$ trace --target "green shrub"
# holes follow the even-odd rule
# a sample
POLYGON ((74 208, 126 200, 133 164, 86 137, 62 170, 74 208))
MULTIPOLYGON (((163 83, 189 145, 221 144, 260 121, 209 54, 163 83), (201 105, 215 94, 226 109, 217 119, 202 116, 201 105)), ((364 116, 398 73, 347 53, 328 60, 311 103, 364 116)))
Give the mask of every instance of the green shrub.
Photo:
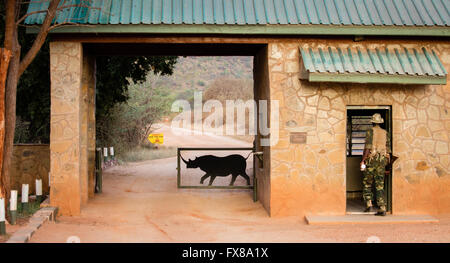
POLYGON ((170 113, 170 108, 173 98, 164 86, 155 86, 150 77, 148 81, 142 84, 130 84, 128 91, 128 99, 125 103, 116 104, 110 112, 101 119, 97 120, 97 145, 102 146, 114 146, 117 152, 127 152, 147 143, 147 137, 153 130, 153 124, 158 122, 166 115, 170 113))

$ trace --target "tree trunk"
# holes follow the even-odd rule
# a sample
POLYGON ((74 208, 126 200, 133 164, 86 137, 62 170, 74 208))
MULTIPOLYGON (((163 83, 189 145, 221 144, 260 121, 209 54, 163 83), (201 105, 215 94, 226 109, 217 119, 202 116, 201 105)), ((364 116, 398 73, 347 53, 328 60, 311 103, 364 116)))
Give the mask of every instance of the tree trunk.
MULTIPOLYGON (((2 48, 0 51, 0 145, 4 145, 5 135, 5 92, 6 78, 8 71, 9 64, 11 55, 10 51, 2 48)), ((8 183, 5 176, 0 176, 0 197, 4 197, 8 196, 7 195, 8 191, 7 190, 8 183)), ((3 164, 3 152, 4 148, 0 146, 0 172, 3 164)), ((7 199, 5 198, 5 203, 7 199)))
POLYGON ((0 140, 0 146, 3 150, 3 162, 1 168, 1 176, 2 190, 4 190, 6 199, 9 199, 10 193, 10 169, 12 157, 15 130, 16 114, 16 98, 17 86, 20 76, 23 72, 33 60, 43 44, 47 36, 49 29, 57 10, 60 0, 52 0, 49 5, 46 16, 43 22, 39 32, 30 50, 26 53, 21 63, 21 47, 18 41, 18 34, 16 21, 20 12, 20 8, 21 2, 14 0, 7 0, 5 5, 6 9, 5 24, 5 35, 4 44, 5 48, 11 51, 11 58, 6 79, 5 98, 5 106, 4 141, 0 140))
POLYGON ((5 133, 3 157, 2 174, 2 179, 5 180, 6 199, 9 199, 10 193, 10 163, 11 165, 13 146, 15 129, 16 113, 16 95, 17 87, 19 76, 20 54, 20 46, 17 40, 17 30, 13 39, 13 47, 8 72, 6 84, 5 95, 5 133))
MULTIPOLYGON (((17 15, 18 7, 20 3, 14 0, 7 0, 5 4, 5 29, 4 48, 10 51, 10 59, 6 76, 6 85, 4 91, 4 96, 1 103, 4 104, 4 138, 0 138, 0 146, 3 156, 1 168, 1 186, 5 201, 9 199, 10 193, 10 178, 9 173, 5 173, 5 166, 9 165, 11 157, 8 155, 8 151, 12 151, 12 147, 7 147, 8 144, 7 139, 11 123, 8 117, 9 111, 8 91, 12 85, 16 88, 18 77, 18 71, 20 63, 20 47, 18 43, 17 32, 17 28, 15 23, 17 15)), ((15 119, 15 108, 14 109, 14 121, 15 119)), ((12 125, 15 126, 15 121, 12 125)), ((13 105, 15 106, 15 100, 13 105)))

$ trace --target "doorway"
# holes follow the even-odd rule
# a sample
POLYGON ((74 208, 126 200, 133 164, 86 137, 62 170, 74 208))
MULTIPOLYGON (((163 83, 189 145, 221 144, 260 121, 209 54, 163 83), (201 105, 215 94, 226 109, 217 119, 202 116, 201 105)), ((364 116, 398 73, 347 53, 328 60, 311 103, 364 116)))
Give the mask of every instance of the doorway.
MULTIPOLYGON (((362 195, 363 186, 362 183, 363 175, 360 169, 359 165, 361 161, 364 149, 366 132, 372 125, 370 121, 372 114, 379 113, 385 121, 380 126, 388 132, 388 136, 391 136, 391 153, 392 151, 392 115, 391 106, 347 106, 347 134, 346 143, 347 147, 346 156, 346 214, 365 214, 364 210, 365 206, 362 195)), ((385 182, 384 181, 385 190, 385 198, 387 205, 387 212, 392 212, 392 170, 390 167, 386 167, 385 182)), ((373 214, 376 212, 370 212, 366 214, 373 214)), ((374 202, 374 207, 376 207, 376 202, 374 202)))

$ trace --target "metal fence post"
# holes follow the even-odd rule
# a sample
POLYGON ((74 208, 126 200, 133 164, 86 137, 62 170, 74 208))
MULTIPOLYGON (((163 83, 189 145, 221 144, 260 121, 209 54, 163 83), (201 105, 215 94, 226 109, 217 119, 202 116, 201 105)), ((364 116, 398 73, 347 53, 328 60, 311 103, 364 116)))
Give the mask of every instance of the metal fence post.
POLYGON ((181 182, 180 173, 181 173, 180 169, 181 171, 180 162, 180 150, 181 149, 177 148, 177 187, 180 188, 181 182))
POLYGON ((101 148, 97 148, 96 151, 96 164, 95 171, 96 175, 95 190, 96 193, 102 193, 102 167, 103 155, 102 150, 101 148))

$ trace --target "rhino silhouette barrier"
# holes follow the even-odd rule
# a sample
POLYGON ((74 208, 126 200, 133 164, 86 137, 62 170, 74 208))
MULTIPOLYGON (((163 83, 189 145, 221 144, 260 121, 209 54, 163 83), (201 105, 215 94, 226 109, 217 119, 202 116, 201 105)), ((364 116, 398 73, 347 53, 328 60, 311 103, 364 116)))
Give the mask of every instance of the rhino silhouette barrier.
MULTIPOLYGON (((255 168, 255 163, 253 158, 252 174, 248 174, 245 172, 247 159, 254 153, 254 149, 250 147, 242 148, 200 148, 194 147, 192 148, 187 147, 183 148, 177 148, 177 187, 183 189, 248 189, 253 190, 253 200, 257 202, 255 168), (182 165, 185 165, 187 169, 192 168, 204 173, 201 179, 201 185, 183 185, 181 178, 182 165), (212 174, 205 171, 203 165, 198 163, 198 161, 205 162, 205 161, 218 163, 219 162, 227 162, 221 165, 216 165, 217 170, 215 170, 212 174), (188 158, 183 158, 181 153, 189 151, 207 151, 209 154, 197 156, 197 159, 192 160, 188 158), (230 178, 230 185, 213 185, 214 179, 217 177, 223 177, 230 178), (223 157, 215 156, 213 151, 231 151, 230 155, 223 157), (233 185, 237 177, 243 177, 248 185, 233 185), (231 153, 239 151, 251 151, 244 156, 231 153), (240 169, 243 164, 242 161, 244 161, 244 170, 240 169), (252 178, 253 184, 250 184, 250 178, 252 178)), ((206 170, 211 169, 211 165, 210 165, 206 170)))

